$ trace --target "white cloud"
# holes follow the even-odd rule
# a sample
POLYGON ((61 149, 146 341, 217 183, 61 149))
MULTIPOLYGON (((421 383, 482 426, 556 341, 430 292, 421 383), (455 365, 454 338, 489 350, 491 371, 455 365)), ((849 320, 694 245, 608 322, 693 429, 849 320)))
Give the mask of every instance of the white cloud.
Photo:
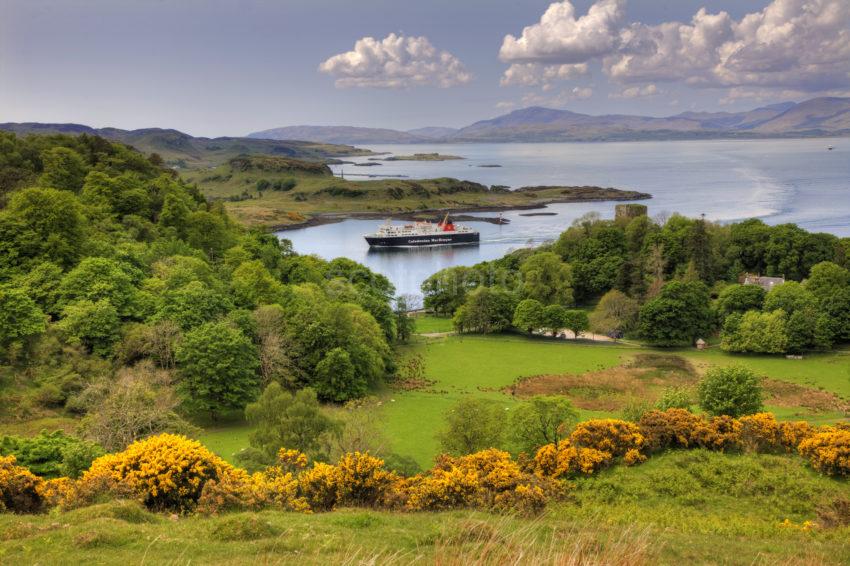
POLYGON ((455 56, 446 51, 441 51, 434 47, 426 37, 409 37, 392 33, 382 40, 367 37, 357 40, 353 50, 335 55, 320 64, 319 71, 335 77, 335 86, 339 88, 358 87, 393 88, 403 88, 432 85, 444 88, 463 84, 469 82, 472 76, 455 56))
POLYGON ((611 98, 623 98, 628 99, 652 96, 664 93, 654 84, 648 84, 650 85, 636 86, 626 88, 619 93, 615 93, 610 95, 611 98))
POLYGON ((611 52, 617 46, 619 26, 624 17, 625 0, 601 0, 592 6, 586 15, 576 18, 574 7, 569 0, 550 4, 537 24, 525 27, 519 38, 509 35, 505 36, 499 55, 501 60, 508 63, 527 63, 570 64, 583 63, 611 52))
POLYGON ((547 93, 543 94, 535 92, 530 92, 523 95, 521 102, 521 106, 540 106, 557 108, 566 106, 572 101, 590 98, 594 92, 592 87, 575 87, 571 89, 566 89, 553 94, 547 93))
POLYGON ((513 85, 529 86, 542 85, 547 86, 556 80, 568 80, 589 75, 588 64, 580 64, 542 65, 538 63, 513 63, 505 72, 501 80, 502 86, 513 85))
POLYGON ((519 38, 505 36, 500 53, 501 60, 512 64, 503 77, 503 84, 548 84, 544 77, 552 65, 578 65, 601 62, 604 73, 617 83, 646 85, 658 82, 682 82, 691 86, 788 90, 805 93, 837 91, 850 88, 850 0, 773 0, 761 11, 747 14, 738 21, 726 12, 710 13, 703 8, 694 15, 689 23, 665 22, 655 25, 624 22, 625 0, 598 0, 584 16, 577 17, 569 0, 550 5, 537 24, 526 27, 519 38), (525 65, 523 73, 513 70, 517 63, 525 65))

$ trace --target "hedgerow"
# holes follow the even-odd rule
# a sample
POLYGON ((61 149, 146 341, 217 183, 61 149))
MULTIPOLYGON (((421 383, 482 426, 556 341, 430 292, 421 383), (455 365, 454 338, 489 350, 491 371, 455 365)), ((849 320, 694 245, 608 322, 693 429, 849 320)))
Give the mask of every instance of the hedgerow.
POLYGON ((742 451, 762 453, 797 452, 815 469, 830 476, 850 476, 850 427, 843 425, 816 427, 804 422, 778 422, 771 413, 760 413, 735 419, 727 416, 705 418, 677 408, 646 413, 638 424, 612 419, 591 420, 578 424, 569 438, 540 447, 532 458, 513 459, 505 450, 489 449, 462 456, 441 455, 432 469, 407 478, 385 468, 384 461, 367 453, 344 453, 336 463, 309 462, 307 456, 295 450, 281 448, 273 465, 253 474, 226 463, 197 442, 182 436, 162 434, 132 444, 124 451, 99 457, 79 480, 64 478, 45 480, 16 464, 14 457, 0 457, 0 512, 32 513, 56 506, 65 509, 88 505, 106 499, 136 499, 152 510, 204 514, 271 508, 304 512, 321 512, 344 506, 367 507, 413 511, 477 508, 506 513, 531 514, 540 512, 548 502, 568 494, 572 478, 590 475, 615 464, 636 465, 646 460, 651 454, 672 449, 702 448, 721 452, 742 451))

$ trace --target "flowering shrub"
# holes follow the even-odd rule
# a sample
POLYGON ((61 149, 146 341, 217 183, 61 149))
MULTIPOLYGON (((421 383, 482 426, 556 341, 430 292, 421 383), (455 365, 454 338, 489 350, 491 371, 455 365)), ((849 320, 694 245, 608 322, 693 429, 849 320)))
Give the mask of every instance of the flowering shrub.
POLYGON ((343 455, 338 462, 337 467, 339 473, 338 494, 338 502, 346 504, 372 506, 381 501, 389 488, 393 485, 397 477, 395 474, 384 469, 384 461, 371 456, 366 453, 355 452, 343 455))
POLYGON ((741 430, 742 426, 740 421, 732 417, 723 415, 713 417, 706 423, 695 430, 693 436, 697 444, 701 447, 722 452, 734 450, 741 448, 741 430))
POLYGON ((792 422, 783 422, 780 426, 780 442, 787 452, 796 452, 799 445, 802 441, 814 435, 817 431, 812 425, 805 421, 796 421, 792 422))
POLYGON ((570 437, 571 444, 576 447, 591 448, 599 451, 608 453, 615 458, 624 456, 628 451, 633 450, 641 451, 645 445, 645 439, 638 426, 630 422, 614 419, 596 419, 579 423, 574 430, 570 437))
POLYGON ((573 447, 569 440, 562 440, 556 445, 550 444, 540 448, 535 456, 536 472, 539 476, 548 477, 555 479, 560 479, 574 476, 580 473, 589 475, 610 464, 613 459, 611 453, 598 450, 594 448, 573 447))
POLYGON ((645 436, 648 449, 652 451, 657 451, 675 448, 691 448, 695 443, 694 432, 704 425, 704 419, 684 409, 672 408, 665 411, 654 410, 644 413, 639 422, 639 428, 645 436))
POLYGON ((316 462, 311 469, 303 471, 298 477, 298 489, 311 509, 321 511, 331 510, 336 504, 338 500, 341 475, 339 469, 335 466, 319 462, 316 462))
POLYGON ((754 452, 765 453, 773 452, 783 449, 782 440, 782 430, 774 415, 770 413, 758 413, 756 414, 740 417, 739 421, 741 425, 740 437, 742 446, 747 450, 754 452))
POLYGON ((494 510, 507 513, 515 513, 520 515, 529 516, 539 514, 545 508, 547 500, 547 494, 544 489, 537 485, 527 484, 519 484, 512 490, 500 493, 495 496, 493 507, 494 510))
POLYGON ((817 470, 829 475, 850 476, 850 431, 832 427, 824 427, 824 431, 813 435, 800 442, 798 449, 800 454, 808 459, 811 465, 817 470))
POLYGON ((105 480, 111 480, 128 488, 150 509, 184 511, 192 509, 198 500, 207 481, 220 479, 226 474, 234 473, 234 468, 197 442, 178 435, 163 434, 132 443, 122 452, 103 456, 95 460, 79 481, 83 484, 105 480))
POLYGON ((0 456, 0 512, 7 511, 18 513, 31 513, 40 511, 43 507, 44 503, 42 492, 44 481, 30 472, 27 468, 16 465, 16 460, 14 456, 0 456))
POLYGON ((426 476, 417 476, 411 479, 408 489, 408 496, 407 507, 412 510, 433 510, 475 506, 479 504, 480 493, 477 474, 472 470, 454 466, 445 468, 437 466, 426 476))

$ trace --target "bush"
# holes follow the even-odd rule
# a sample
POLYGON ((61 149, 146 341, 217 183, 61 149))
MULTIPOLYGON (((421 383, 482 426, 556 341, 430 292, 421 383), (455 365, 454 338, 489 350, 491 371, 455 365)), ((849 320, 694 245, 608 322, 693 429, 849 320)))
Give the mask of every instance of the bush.
POLYGON ((598 450, 594 448, 577 447, 572 445, 569 440, 562 440, 557 445, 551 444, 541 447, 537 452, 534 459, 534 468, 537 475, 554 479, 561 479, 583 474, 590 475, 602 468, 610 465, 613 459, 611 453, 598 450))
POLYGON ((319 511, 329 511, 337 504, 339 493, 339 487, 341 475, 339 469, 335 466, 318 462, 312 468, 301 473, 298 480, 300 490, 311 509, 319 511))
POLYGON ((645 435, 647 447, 652 451, 658 451, 676 448, 692 448, 696 443, 694 432, 705 425, 703 418, 684 409, 672 408, 664 411, 654 410, 645 413, 640 420, 639 425, 641 432, 645 435))
POLYGON ((130 444, 123 452, 103 456, 94 461, 90 469, 85 473, 80 481, 84 484, 102 479, 111 480, 128 488, 151 510, 189 511, 194 508, 206 483, 211 480, 219 480, 234 470, 231 466, 197 442, 178 435, 163 434, 130 444))
POLYGON ((449 412, 446 418, 447 424, 445 429, 439 435, 442 449, 448 453, 455 455, 469 454, 481 450, 500 445, 504 427, 504 411, 497 403, 483 399, 470 398, 459 401, 449 412))
POLYGON ((570 437, 571 444, 576 447, 591 448, 608 453, 615 458, 624 456, 631 450, 641 451, 645 445, 645 439, 638 426, 630 422, 614 419, 597 419, 583 422, 578 424, 570 437))
POLYGON ((843 476, 850 476, 850 430, 832 428, 815 434, 801 442, 798 449, 800 454, 808 459, 809 463, 817 470, 828 475, 843 476))
POLYGON ((382 501, 385 494, 398 478, 395 474, 384 469, 384 461, 365 453, 356 452, 346 454, 338 461, 337 468, 339 473, 338 496, 338 501, 342 504, 373 506, 382 501))
POLYGON ((782 441, 782 428, 776 420, 774 415, 770 413, 759 413, 746 416, 740 418, 741 428, 740 436, 742 445, 746 450, 759 453, 768 453, 777 451, 783 448, 782 441))
POLYGON ((655 408, 661 411, 665 411, 672 408, 683 409, 688 409, 692 403, 691 393, 687 388, 673 387, 669 387, 664 390, 661 396, 655 404, 655 408))
POLYGON ((762 400, 763 394, 759 379, 753 371, 741 366, 731 366, 722 368, 713 368, 708 371, 698 387, 699 401, 700 406, 708 413, 715 416, 726 415, 733 417, 756 413, 762 410, 762 400))
POLYGON ((16 464, 15 456, 0 456, 0 512, 33 513, 41 511, 44 505, 44 500, 41 493, 45 482, 25 468, 16 464))

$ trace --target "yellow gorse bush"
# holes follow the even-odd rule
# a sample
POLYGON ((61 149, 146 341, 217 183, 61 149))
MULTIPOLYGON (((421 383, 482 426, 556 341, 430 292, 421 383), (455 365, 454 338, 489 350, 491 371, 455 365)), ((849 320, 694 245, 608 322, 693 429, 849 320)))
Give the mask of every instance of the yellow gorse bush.
POLYGON ((811 465, 817 470, 829 475, 850 476, 850 431, 826 426, 824 431, 813 435, 803 440, 799 445, 799 453, 808 459, 811 465))
POLYGON ((231 466, 197 442, 178 435, 164 434, 136 442, 121 452, 98 458, 80 480, 62 478, 45 481, 17 464, 14 457, 0 457, 0 511, 37 512, 46 507, 73 508, 113 498, 135 498, 153 510, 212 513, 273 508, 305 512, 330 510, 339 506, 363 506, 417 510, 476 508, 531 515, 540 511, 548 501, 563 494, 570 486, 568 479, 594 473, 617 462, 632 466, 643 462, 652 451, 697 447, 720 451, 734 450, 799 452, 816 469, 828 475, 850 476, 850 426, 843 424, 816 428, 805 422, 777 422, 773 414, 761 413, 736 419, 729 417, 706 418, 681 409, 647 412, 638 424, 612 419, 598 419, 579 423, 568 439, 540 447, 533 457, 518 461, 505 451, 490 448, 462 457, 440 456, 432 470, 407 478, 386 469, 384 461, 367 453, 345 453, 335 465, 309 461, 303 453, 281 447, 276 464, 254 474, 231 466))
POLYGON ((31 473, 27 468, 17 465, 15 456, 0 456, 0 512, 31 513, 40 511, 44 503, 43 492, 45 481, 31 473))
POLYGON ((208 481, 218 481, 228 474, 236 473, 234 468, 198 442, 179 435, 163 434, 135 442, 119 453, 105 455, 95 460, 81 479, 81 483, 102 481, 104 478, 126 486, 149 508, 161 510, 187 511, 194 507, 208 481))

